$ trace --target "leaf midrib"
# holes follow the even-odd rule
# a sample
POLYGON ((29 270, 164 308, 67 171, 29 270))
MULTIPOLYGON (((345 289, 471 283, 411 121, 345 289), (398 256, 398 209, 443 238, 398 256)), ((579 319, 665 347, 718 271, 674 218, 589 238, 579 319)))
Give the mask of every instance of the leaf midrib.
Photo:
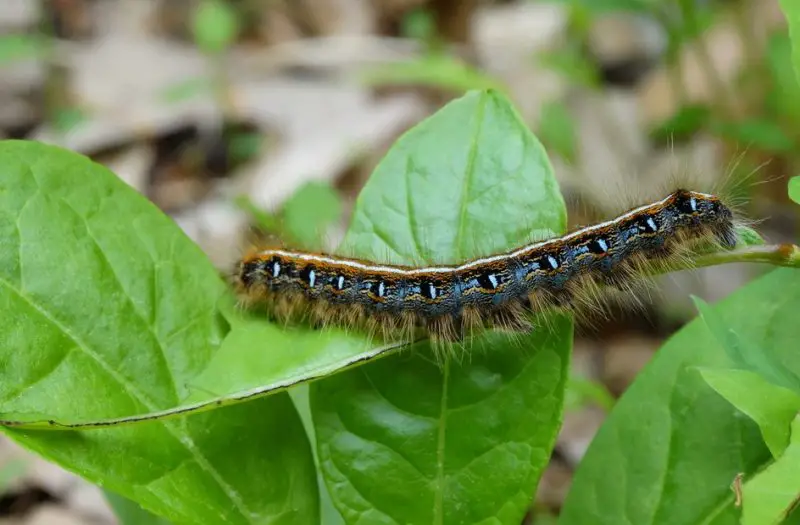
POLYGON ((458 229, 454 246, 456 251, 457 260, 464 260, 463 245, 463 241, 467 220, 470 189, 473 183, 473 179, 475 172, 475 163, 477 156, 478 144, 478 138, 481 132, 485 109, 487 95, 483 95, 479 99, 476 109, 476 116, 475 114, 476 125, 470 146, 465 171, 466 178, 465 178, 460 197, 460 209, 458 229))
MULTIPOLYGON (((93 350, 76 334, 63 324, 45 308, 17 289, 4 278, 0 276, 0 285, 8 289, 41 315, 56 328, 69 337, 78 348, 93 360, 134 399, 152 412, 157 411, 158 407, 152 405, 138 388, 115 370, 98 353, 93 350)), ((188 452, 201 468, 208 473, 234 505, 237 511, 250 523, 252 514, 233 488, 225 482, 219 473, 197 449, 196 444, 188 435, 179 433, 171 421, 158 421, 188 452)))
MULTIPOLYGON (((439 429, 437 439, 436 482, 436 489, 434 496, 433 525, 444 525, 444 495, 445 475, 444 468, 446 449, 445 443, 446 437, 448 398, 448 388, 450 369, 450 360, 446 359, 443 366, 442 391, 440 402, 439 429)), ((465 177, 460 197, 460 211, 458 229, 454 247, 456 252, 457 260, 463 259, 463 252, 462 241, 464 233, 468 208, 470 189, 472 185, 475 168, 475 160, 477 156, 477 138, 480 134, 486 102, 486 96, 481 96, 478 101, 476 115, 476 127, 470 147, 465 168, 465 177)))
POLYGON ((433 524, 438 525, 443 525, 444 487, 445 481, 444 466, 446 449, 445 445, 447 421, 448 399, 448 389, 450 370, 450 362, 449 359, 444 362, 443 368, 442 393, 440 401, 439 429, 437 439, 436 490, 434 494, 434 515, 433 524))

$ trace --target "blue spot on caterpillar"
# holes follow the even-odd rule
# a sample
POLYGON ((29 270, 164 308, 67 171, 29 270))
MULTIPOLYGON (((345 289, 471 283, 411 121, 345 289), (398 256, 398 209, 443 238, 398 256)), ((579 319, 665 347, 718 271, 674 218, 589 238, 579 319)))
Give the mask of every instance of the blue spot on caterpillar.
POLYGON ((275 317, 291 320, 300 314, 317 323, 356 325, 392 338, 423 328, 434 340, 460 340, 468 330, 483 327, 497 327, 515 330, 530 330, 529 312, 550 308, 574 308, 575 289, 588 283, 609 284, 632 277, 644 266, 662 261, 677 251, 703 241, 710 241, 725 249, 735 247, 736 241, 732 211, 715 196, 686 190, 677 190, 661 200, 634 209, 614 219, 574 231, 564 236, 530 244, 505 253, 480 258, 451 266, 410 267, 387 265, 330 255, 278 249, 264 250, 245 257, 239 264, 235 278, 238 291, 247 302, 264 302, 275 317))

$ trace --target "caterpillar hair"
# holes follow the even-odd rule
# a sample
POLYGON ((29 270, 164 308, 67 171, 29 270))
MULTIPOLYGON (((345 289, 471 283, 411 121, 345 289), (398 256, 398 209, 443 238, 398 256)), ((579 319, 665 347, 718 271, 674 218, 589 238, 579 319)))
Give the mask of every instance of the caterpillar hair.
POLYGON ((274 318, 289 323, 304 320, 314 324, 351 327, 392 340, 411 340, 422 332, 435 342, 452 343, 479 329, 498 329, 522 332, 533 330, 532 315, 551 310, 575 311, 596 306, 591 299, 603 285, 628 290, 633 278, 674 262, 676 258, 690 258, 701 245, 711 244, 717 249, 732 249, 736 244, 734 212, 718 196, 679 188, 660 200, 630 210, 612 220, 578 229, 566 235, 536 242, 508 251, 455 264, 416 267, 385 264, 328 254, 284 249, 266 249, 249 253, 240 261, 234 275, 235 286, 244 304, 263 304, 274 318))

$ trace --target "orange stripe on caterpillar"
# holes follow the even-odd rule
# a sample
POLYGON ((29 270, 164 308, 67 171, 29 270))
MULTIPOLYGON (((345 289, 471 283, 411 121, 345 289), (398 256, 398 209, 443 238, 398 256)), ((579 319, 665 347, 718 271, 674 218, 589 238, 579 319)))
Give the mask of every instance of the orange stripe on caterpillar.
POLYGON ((686 190, 677 190, 659 201, 636 208, 614 219, 574 231, 564 236, 530 244, 505 253, 474 259, 458 265, 419 267, 388 265, 331 255, 279 249, 265 250, 248 255, 240 263, 235 276, 237 289, 247 303, 265 303, 275 317, 288 321, 304 318, 316 323, 361 327, 386 337, 410 338, 416 329, 423 329, 435 340, 458 341, 470 330, 487 327, 524 331, 532 329, 529 313, 553 308, 576 309, 575 292, 600 285, 623 286, 645 266, 662 263, 703 241, 710 241, 722 248, 732 248, 736 242, 732 212, 717 196, 686 190))

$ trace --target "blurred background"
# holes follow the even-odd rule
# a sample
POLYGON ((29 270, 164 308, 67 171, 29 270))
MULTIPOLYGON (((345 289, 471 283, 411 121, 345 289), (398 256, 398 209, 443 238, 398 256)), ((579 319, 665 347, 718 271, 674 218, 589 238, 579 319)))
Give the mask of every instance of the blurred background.
MULTIPOLYGON (((548 151, 568 203, 571 227, 606 217, 619 206, 605 187, 648 187, 678 170, 708 183, 724 178, 747 181, 739 187, 747 215, 764 220, 757 228, 769 243, 797 239, 800 215, 786 197, 786 183, 800 161, 800 92, 790 60, 790 43, 777 0, 1 0, 0 5, 0 138, 26 138, 61 145, 99 160, 170 215, 226 272, 253 235, 274 235, 306 248, 335 248, 345 231, 355 197, 378 161, 400 134, 467 89, 492 87, 506 92, 548 151)), ((573 379, 570 386, 565 423, 549 468, 532 500, 526 523, 550 523, 557 516, 574 470, 608 410, 666 338, 694 315, 689 293, 714 302, 769 268, 730 265, 662 277, 642 312, 620 311, 576 336, 573 379)), ((100 490, 1 439, 0 444, 0 524, 111 524, 117 522, 100 490)))

